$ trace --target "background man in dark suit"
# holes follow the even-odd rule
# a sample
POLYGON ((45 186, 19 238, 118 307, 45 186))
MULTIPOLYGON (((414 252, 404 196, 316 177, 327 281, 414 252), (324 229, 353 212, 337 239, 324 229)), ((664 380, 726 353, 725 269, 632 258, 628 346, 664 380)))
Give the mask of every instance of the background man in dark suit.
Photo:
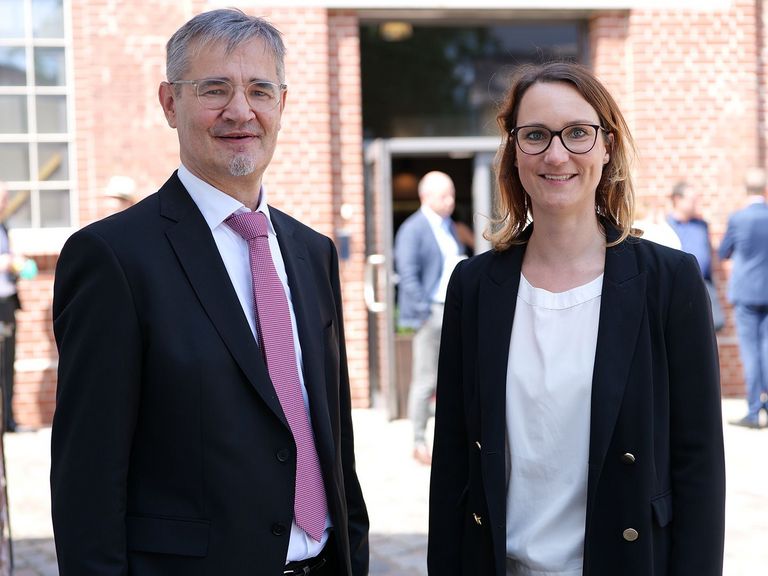
POLYGON ((54 328, 60 355, 57 407, 53 425, 51 486, 55 537, 61 575, 249 575, 299 574, 361 576, 368 572, 367 513, 355 471, 350 404, 337 255, 331 241, 268 204, 261 178, 273 155, 286 98, 281 36, 269 23, 236 10, 216 10, 195 17, 178 30, 167 44, 167 78, 158 93, 168 124, 179 133, 181 165, 160 190, 131 208, 87 227, 72 236, 61 252, 54 290, 54 328))
POLYGON ((395 262, 399 278, 398 289, 398 326, 416 330, 412 345, 412 377, 409 395, 409 415, 414 427, 414 458, 424 464, 431 464, 431 455, 426 443, 425 431, 429 415, 429 404, 436 387, 437 367, 444 302, 448 280, 457 261, 465 256, 466 250, 457 237, 455 227, 450 217, 455 207, 455 187, 450 177, 445 173, 434 171, 425 175, 419 182, 420 209, 404 221, 397 233, 395 241, 395 262))
POLYGON ((746 183, 748 198, 748 205, 730 216, 726 232, 719 249, 720 259, 733 257, 734 261, 729 286, 728 296, 734 306, 735 318, 747 391, 748 411, 745 417, 730 424, 753 428, 760 428, 759 414, 762 409, 768 414, 768 288, 768 205, 765 198, 766 176, 764 170, 756 169, 749 172, 746 183))

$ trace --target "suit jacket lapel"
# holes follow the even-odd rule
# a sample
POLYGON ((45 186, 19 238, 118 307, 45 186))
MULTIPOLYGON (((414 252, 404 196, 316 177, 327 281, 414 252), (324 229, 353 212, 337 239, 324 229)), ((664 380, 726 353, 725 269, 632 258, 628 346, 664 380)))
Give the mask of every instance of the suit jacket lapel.
MULTIPOLYGON (((595 491, 622 404, 623 395, 628 378, 641 323, 645 313, 645 274, 639 274, 634 248, 630 239, 607 249, 592 387, 587 512, 589 517, 595 491)), ((606 225, 609 241, 615 240, 618 232, 606 225)))
POLYGON ((191 198, 175 174, 160 191, 161 215, 177 223, 166 231, 166 235, 202 306, 235 360, 247 378, 267 405, 284 424, 288 425, 270 379, 260 351, 253 337, 230 279, 207 224, 191 198))
MULTIPOLYGON (((525 245, 520 245, 495 255, 487 275, 481 279, 478 296, 478 325, 484 328, 477 333, 478 342, 477 383, 481 409, 480 422, 482 450, 488 455, 482 462, 488 466, 483 469, 483 480, 491 526, 504 525, 506 520, 506 386, 509 347, 525 245)), ((504 542, 494 541, 494 550, 502 549, 504 542)), ((493 536, 499 535, 494 529, 493 536)))
POLYGON ((270 206, 270 216, 277 235, 286 269, 302 352, 302 363, 304 382, 309 398, 309 403, 317 449, 320 456, 321 465, 329 467, 323 472, 330 474, 330 464, 333 460, 334 450, 329 413, 329 409, 323 360, 322 337, 323 324, 321 320, 317 298, 313 297, 312 287, 318 282, 313 275, 306 244, 296 232, 293 222, 286 215, 270 206))

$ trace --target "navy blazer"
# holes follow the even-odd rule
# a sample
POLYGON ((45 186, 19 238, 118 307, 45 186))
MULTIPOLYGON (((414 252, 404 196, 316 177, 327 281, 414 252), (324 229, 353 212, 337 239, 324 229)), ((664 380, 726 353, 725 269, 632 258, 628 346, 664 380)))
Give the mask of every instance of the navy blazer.
MULTIPOLYGON (((427 321, 430 315, 433 294, 438 286, 443 273, 444 260, 442 252, 427 218, 422 210, 418 210, 404 221, 398 230, 395 240, 395 265, 398 276, 398 326, 410 328, 418 328, 427 321)), ((451 230, 457 242, 461 246, 452 225, 451 230)))
POLYGON ((768 232, 768 204, 764 201, 749 205, 730 216, 727 228, 719 249, 720 259, 734 258, 733 267, 729 283, 728 295, 730 302, 735 304, 754 305, 768 305, 768 232))
MULTIPOLYGON (((725 478, 718 357, 707 294, 694 256, 641 239, 631 238, 607 249, 592 388, 584 562, 584 576, 721 576, 723 558, 725 478), (623 539, 623 532, 632 527, 640 534, 634 542, 623 539)), ((508 354, 525 243, 501 252, 489 252, 460 263, 452 275, 446 303, 439 364, 435 434, 430 500, 428 567, 431 575, 504 575, 506 551, 506 476, 505 415, 508 354)), ((608 229, 608 240, 617 238, 617 231, 608 229)))
MULTIPOLYGON (((66 242, 57 265, 53 306, 54 330, 60 354, 57 402, 52 435, 52 511, 60 576, 169 576, 268 575, 281 573, 285 562, 293 513, 296 460, 295 444, 263 360, 209 228, 175 173, 158 192, 129 209, 79 230, 66 242)), ((336 250, 330 240, 270 206, 270 212, 285 263, 303 355, 303 367, 313 427, 343 576, 362 576, 368 572, 367 513, 355 471, 349 389, 336 250)))

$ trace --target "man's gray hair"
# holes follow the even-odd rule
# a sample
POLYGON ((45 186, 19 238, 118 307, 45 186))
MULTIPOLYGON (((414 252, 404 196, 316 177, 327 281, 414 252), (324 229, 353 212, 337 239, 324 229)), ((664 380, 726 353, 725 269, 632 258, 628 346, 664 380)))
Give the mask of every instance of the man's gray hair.
POLYGON ((188 69, 193 55, 210 44, 222 42, 226 43, 226 55, 230 54, 242 43, 255 39, 263 40, 267 49, 272 53, 275 59, 279 84, 285 82, 284 58, 286 51, 280 31, 263 18, 248 15, 236 8, 227 8, 209 11, 195 16, 175 32, 166 45, 166 75, 169 82, 181 80, 188 69))

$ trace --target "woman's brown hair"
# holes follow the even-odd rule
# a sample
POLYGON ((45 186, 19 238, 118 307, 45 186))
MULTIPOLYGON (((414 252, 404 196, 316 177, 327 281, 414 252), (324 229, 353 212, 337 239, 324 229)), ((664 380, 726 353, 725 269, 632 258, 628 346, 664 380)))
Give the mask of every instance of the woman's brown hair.
POLYGON ((486 232, 486 237, 497 251, 502 251, 514 244, 522 243, 521 235, 529 221, 532 210, 529 197, 522 185, 515 162, 518 152, 514 137, 510 133, 516 126, 520 103, 526 91, 537 82, 561 82, 571 84, 597 112, 610 154, 608 163, 604 165, 602 175, 595 194, 596 216, 602 216, 619 229, 621 235, 613 244, 621 242, 631 234, 634 211, 634 193, 630 170, 635 156, 635 145, 626 123, 614 99, 598 79, 583 66, 568 62, 552 62, 539 65, 525 65, 516 72, 497 118, 503 141, 496 156, 497 177, 499 193, 496 199, 496 210, 497 218, 492 221, 492 229, 486 232))

